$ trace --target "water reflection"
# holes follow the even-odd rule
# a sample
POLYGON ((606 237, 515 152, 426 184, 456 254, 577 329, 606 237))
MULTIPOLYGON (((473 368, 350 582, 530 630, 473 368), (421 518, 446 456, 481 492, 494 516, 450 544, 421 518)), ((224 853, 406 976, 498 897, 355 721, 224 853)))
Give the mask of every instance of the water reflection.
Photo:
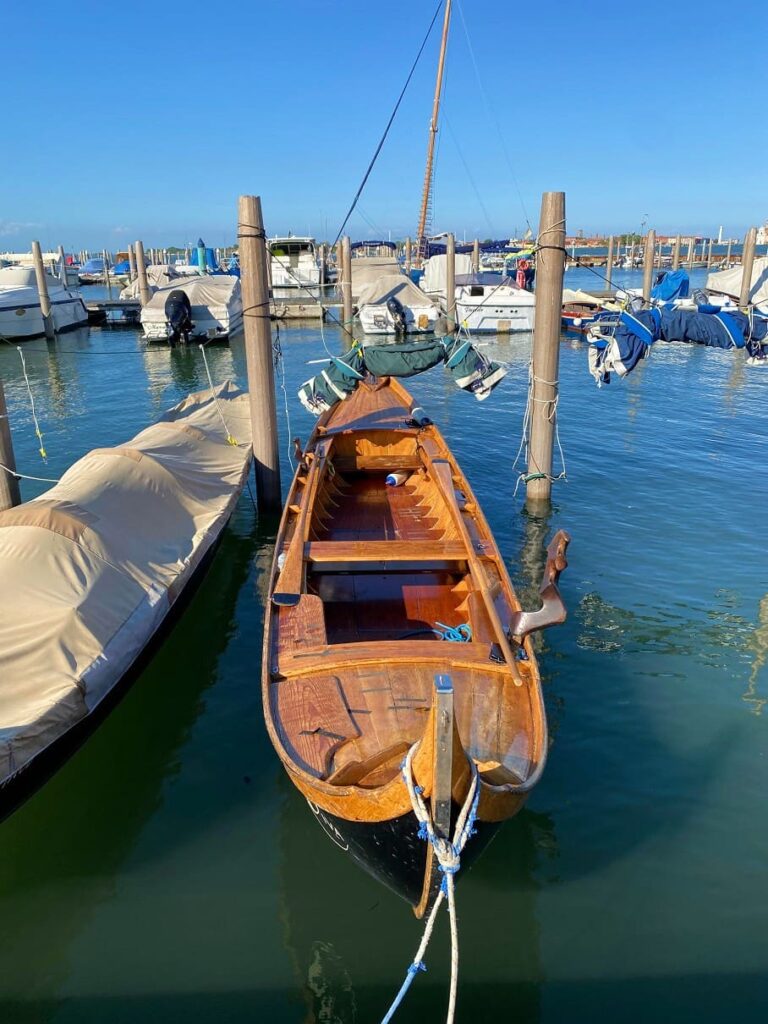
POLYGON ((747 688, 742 698, 754 714, 760 715, 767 699, 758 695, 758 678, 768 659, 768 594, 761 599, 758 609, 758 622, 748 640, 748 646, 753 653, 753 661, 747 688))
MULTIPOLYGON (((202 708, 201 696, 217 679, 217 664, 235 622, 235 603, 259 538, 254 534, 253 515, 245 507, 236 513, 240 526, 226 530, 211 569, 177 625, 120 704, 79 751, 26 804, 4 822, 0 834, 0 916, 4 924, 0 938, 0 1018, 9 1021, 54 1018, 70 969, 70 958, 79 934, 85 931, 99 905, 114 895, 120 871, 148 820, 161 808, 164 783, 178 772, 180 753, 202 708)), ((190 817, 186 827, 202 827, 200 820, 190 817)))
MULTIPOLYGON (((279 784, 283 794, 280 822, 281 905, 285 944, 293 964, 297 987, 303 996, 307 1024, 350 1024, 380 1020, 397 992, 421 937, 423 923, 416 921, 408 905, 368 876, 322 833, 302 798, 284 777, 279 784)), ((474 867, 461 880, 457 890, 461 961, 457 1019, 513 1020, 526 1024, 540 1021, 540 985, 543 980, 536 903, 541 883, 556 877, 557 843, 551 816, 525 809, 502 829, 474 867)), ((396 1019, 410 1022, 436 1019, 445 1005, 450 968, 447 914, 440 916, 426 959, 428 971, 416 978, 396 1019)))

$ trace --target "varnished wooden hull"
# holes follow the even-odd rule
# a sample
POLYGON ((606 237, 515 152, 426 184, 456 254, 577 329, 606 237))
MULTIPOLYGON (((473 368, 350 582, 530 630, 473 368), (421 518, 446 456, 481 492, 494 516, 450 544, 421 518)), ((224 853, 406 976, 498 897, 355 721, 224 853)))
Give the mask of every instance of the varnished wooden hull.
POLYGON ((401 766, 407 750, 413 749, 413 778, 434 810, 441 789, 443 826, 450 835, 460 808, 468 802, 474 765, 480 789, 474 833, 461 856, 464 869, 476 859, 502 822, 517 813, 543 770, 547 747, 546 723, 537 666, 530 643, 512 641, 503 626, 520 607, 500 555, 476 499, 435 427, 409 423, 410 396, 398 384, 365 385, 321 418, 291 488, 276 544, 265 633, 263 695, 267 729, 284 767, 330 837, 370 873, 411 903, 419 917, 430 907, 442 881, 429 845, 421 838, 401 766), (435 679, 445 677, 451 683, 451 750, 439 756, 435 679), (468 625, 471 642, 450 644, 439 638, 439 626, 457 627, 468 625), (382 477, 389 470, 403 470, 408 479, 400 488, 387 488, 382 477))

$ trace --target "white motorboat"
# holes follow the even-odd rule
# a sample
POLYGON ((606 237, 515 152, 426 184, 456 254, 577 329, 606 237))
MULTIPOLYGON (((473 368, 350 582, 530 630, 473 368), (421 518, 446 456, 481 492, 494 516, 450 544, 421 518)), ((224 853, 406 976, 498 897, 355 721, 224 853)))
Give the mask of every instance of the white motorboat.
POLYGON ((406 276, 398 273, 382 275, 362 288, 359 295, 358 314, 363 331, 367 334, 426 333, 434 331, 441 314, 439 307, 416 285, 406 276))
MULTIPOLYGON (((0 334, 8 339, 22 339, 38 337, 46 334, 34 268, 25 266, 11 266, 0 269, 0 334)), ((63 287, 57 278, 46 274, 54 330, 58 333, 88 324, 88 313, 80 295, 63 287)))
POLYGON ((227 274, 180 278, 156 290, 147 305, 142 308, 140 317, 145 337, 150 341, 174 341, 196 338, 224 340, 242 327, 243 311, 239 278, 227 274))
POLYGON ((520 287, 512 278, 486 273, 456 275, 456 315, 458 324, 470 333, 495 333, 528 332, 534 330, 535 314, 535 294, 520 287))
POLYGON ((320 266, 314 239, 310 237, 287 236, 268 239, 268 246, 271 263, 271 283, 273 288, 318 288, 320 284, 320 266))

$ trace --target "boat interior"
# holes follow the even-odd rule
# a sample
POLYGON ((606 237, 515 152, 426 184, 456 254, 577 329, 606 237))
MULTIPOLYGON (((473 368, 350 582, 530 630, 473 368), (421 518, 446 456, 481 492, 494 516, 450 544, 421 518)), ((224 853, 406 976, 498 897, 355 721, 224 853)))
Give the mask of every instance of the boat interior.
MULTIPOLYGON (((455 719, 462 744, 488 783, 520 785, 532 772, 540 756, 541 730, 538 688, 529 661, 518 662, 523 685, 515 685, 497 644, 497 628, 480 589, 485 583, 499 621, 508 621, 513 608, 500 559, 463 477, 430 432, 381 430, 374 435, 339 434, 333 437, 313 494, 300 496, 312 504, 304 535, 304 584, 296 605, 273 609, 270 674, 271 716, 287 753, 302 770, 333 784, 378 787, 397 775, 404 753, 425 731, 437 673, 450 674, 454 685, 455 719), (463 625, 470 642, 449 642, 444 634, 463 625), (406 477, 397 487, 385 483, 390 471, 406 477)), ((293 540, 286 530, 285 551, 293 540)))

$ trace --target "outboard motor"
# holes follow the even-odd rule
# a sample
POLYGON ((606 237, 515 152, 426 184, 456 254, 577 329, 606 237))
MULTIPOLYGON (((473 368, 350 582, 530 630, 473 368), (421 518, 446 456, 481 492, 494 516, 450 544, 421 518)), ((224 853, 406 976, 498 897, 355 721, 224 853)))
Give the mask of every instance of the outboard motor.
POLYGON ((392 296, 387 300, 386 305, 387 309, 392 317, 396 333, 406 333, 406 315, 405 310, 402 304, 396 297, 392 296))
POLYGON ((186 344, 193 327, 191 319, 191 305, 188 297, 182 289, 174 289, 168 296, 165 303, 165 312, 168 323, 171 329, 169 340, 172 345, 181 340, 186 344))

